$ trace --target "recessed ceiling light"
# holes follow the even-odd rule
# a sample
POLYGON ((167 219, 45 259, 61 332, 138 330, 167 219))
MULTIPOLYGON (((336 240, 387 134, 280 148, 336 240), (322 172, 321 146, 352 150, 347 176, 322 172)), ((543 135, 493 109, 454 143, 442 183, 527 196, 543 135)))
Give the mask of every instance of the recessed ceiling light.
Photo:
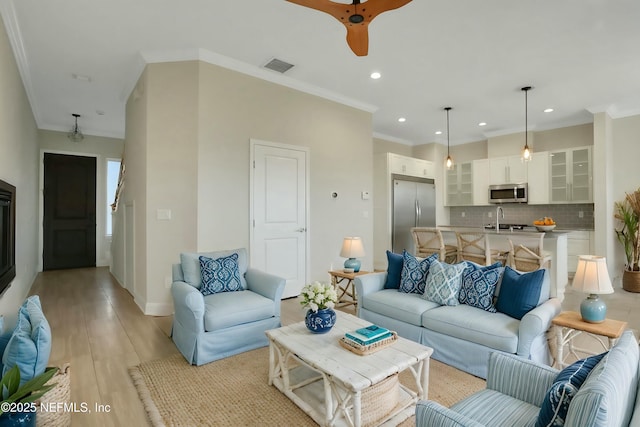
POLYGON ((555 110, 552 108, 545 108, 547 109, 543 110, 543 112, 548 113, 552 112, 555 110))
POLYGON ((406 118, 402 117, 400 117, 399 119, 398 117, 398 122, 402 123, 406 122, 406 118))
POLYGON ((478 123, 478 126, 485 126, 488 124, 485 122, 482 122, 478 123))
POLYGON ((444 132, 440 131, 436 131, 435 133, 436 135, 440 135, 444 132))
POLYGON ((377 72, 372 72, 374 73, 371 73, 370 77, 375 80, 376 79, 380 79, 381 77, 381 73, 377 72))

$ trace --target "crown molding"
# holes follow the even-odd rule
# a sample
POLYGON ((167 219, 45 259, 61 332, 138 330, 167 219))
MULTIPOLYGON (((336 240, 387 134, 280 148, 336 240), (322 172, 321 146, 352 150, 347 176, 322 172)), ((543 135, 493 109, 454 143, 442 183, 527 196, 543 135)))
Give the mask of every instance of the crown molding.
POLYGON ((18 70, 21 77, 26 94, 37 126, 40 127, 41 123, 39 110, 34 93, 29 63, 24 44, 20 27, 14 5, 13 0, 0 0, 0 11, 8 38, 12 47, 18 70))
POLYGON ((146 64, 168 62, 178 62, 196 60, 218 66, 280 85, 332 101, 373 114, 379 107, 359 101, 352 98, 299 81, 287 76, 250 64, 237 60, 200 48, 190 48, 192 49, 168 50, 150 50, 140 52, 140 62, 132 67, 131 78, 123 90, 121 97, 125 102, 133 90, 146 64))
POLYGON ((405 145, 414 146, 419 144, 414 143, 416 142, 396 137, 378 132, 373 132, 372 136, 375 138, 383 140, 390 142, 397 143, 405 145))

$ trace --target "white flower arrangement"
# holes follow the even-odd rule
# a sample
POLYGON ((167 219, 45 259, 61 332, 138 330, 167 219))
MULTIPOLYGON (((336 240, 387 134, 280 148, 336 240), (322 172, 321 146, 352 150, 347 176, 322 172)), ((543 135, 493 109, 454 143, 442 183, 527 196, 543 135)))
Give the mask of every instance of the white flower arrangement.
POLYGON ((307 307, 314 312, 328 308, 334 308, 337 301, 337 294, 333 286, 329 284, 324 284, 317 281, 304 286, 301 292, 301 297, 302 299, 301 304, 303 307, 307 307))

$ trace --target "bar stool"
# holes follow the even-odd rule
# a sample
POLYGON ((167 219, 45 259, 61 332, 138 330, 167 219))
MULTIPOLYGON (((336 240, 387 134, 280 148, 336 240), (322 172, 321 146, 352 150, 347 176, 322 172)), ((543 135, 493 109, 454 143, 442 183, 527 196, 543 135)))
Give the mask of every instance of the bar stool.
POLYGON ((531 237, 521 237, 516 245, 510 238, 509 240, 511 256, 510 266, 519 271, 527 272, 536 270, 542 268, 549 268, 551 260, 551 253, 543 251, 544 233, 539 233, 539 236, 531 237))
POLYGON ((415 256, 425 258, 434 253, 439 253, 439 261, 450 263, 456 262, 458 248, 454 245, 446 245, 441 232, 438 228, 426 227, 415 227, 411 229, 415 247, 415 256))
POLYGON ((458 244, 457 261, 469 260, 481 265, 490 265, 499 261, 505 266, 509 258, 509 252, 500 251, 495 249, 491 249, 488 242, 487 234, 480 232, 456 232, 458 244))

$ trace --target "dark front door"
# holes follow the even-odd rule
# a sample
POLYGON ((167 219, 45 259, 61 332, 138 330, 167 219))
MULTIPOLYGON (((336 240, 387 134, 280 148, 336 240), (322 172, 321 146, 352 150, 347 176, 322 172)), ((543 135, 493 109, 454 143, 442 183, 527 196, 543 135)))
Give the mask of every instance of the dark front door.
POLYGON ((44 199, 43 266, 44 270, 86 267, 96 266, 96 158, 45 153, 44 158, 44 199))

